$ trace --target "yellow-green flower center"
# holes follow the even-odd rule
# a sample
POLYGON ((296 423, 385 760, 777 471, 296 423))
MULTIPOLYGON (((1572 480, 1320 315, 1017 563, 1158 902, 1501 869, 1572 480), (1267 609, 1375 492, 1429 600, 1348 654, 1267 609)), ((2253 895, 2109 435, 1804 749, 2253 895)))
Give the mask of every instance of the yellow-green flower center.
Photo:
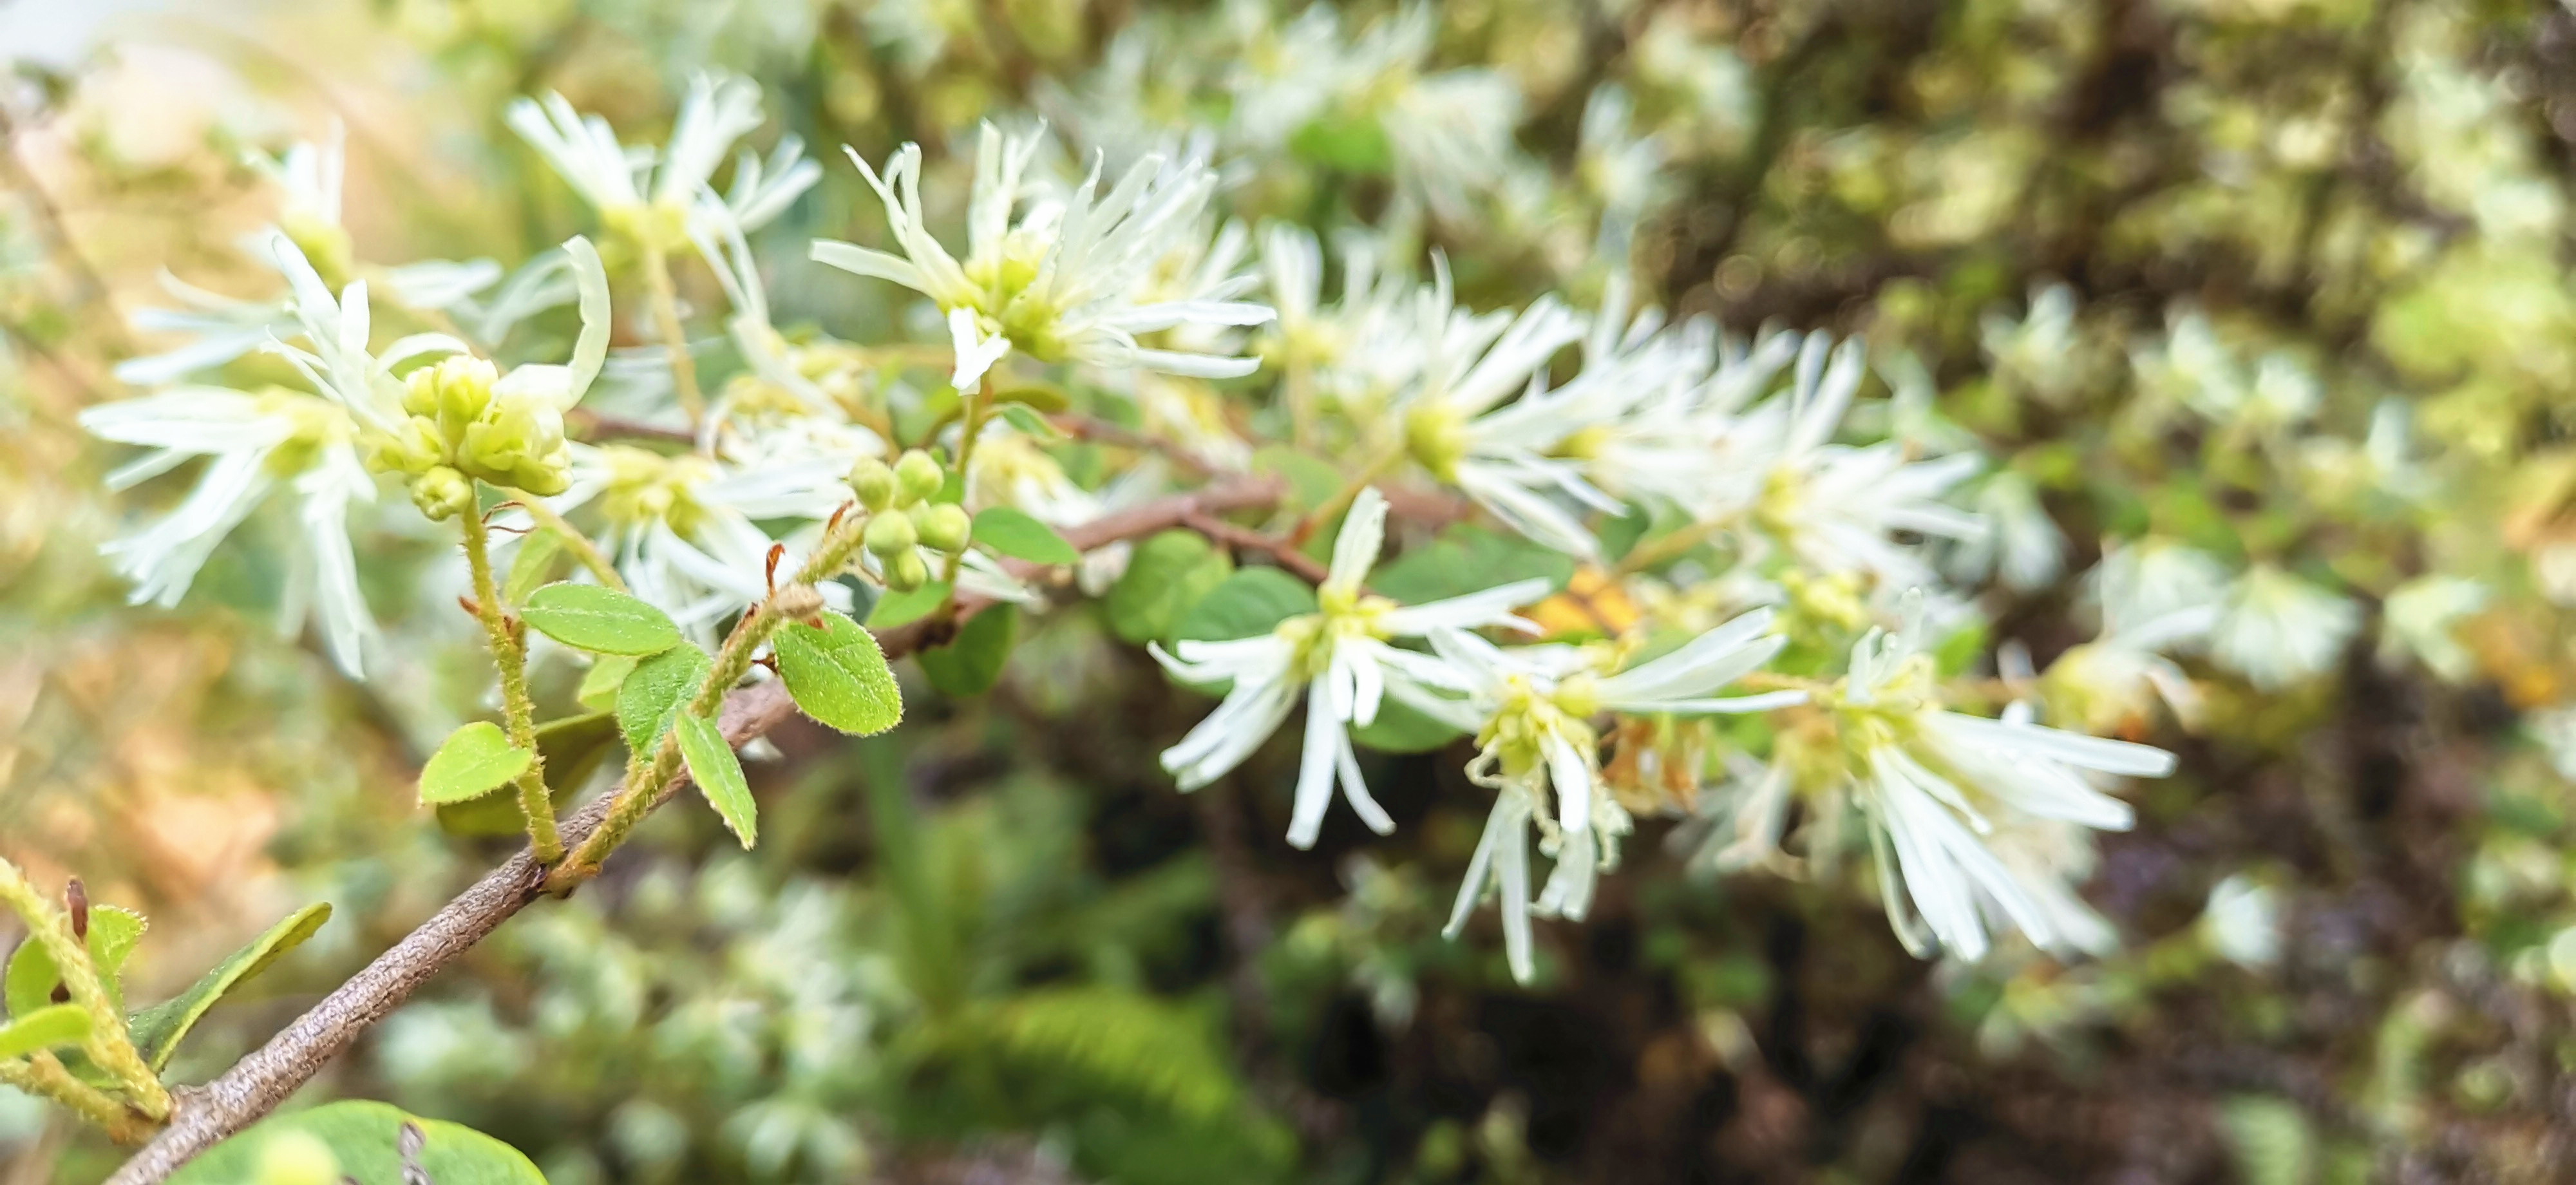
POLYGON ((622 528, 662 522, 681 537, 689 537, 703 521, 706 509, 693 497, 696 489, 715 475, 711 462, 694 454, 667 456, 632 446, 608 445, 600 449, 610 477, 598 500, 602 514, 613 524, 622 528))
POLYGON ((1444 482, 1454 482, 1459 463, 1465 459, 1469 446, 1466 417, 1441 399, 1429 398, 1418 403, 1407 412, 1405 419, 1405 438, 1408 452, 1425 470, 1444 482))

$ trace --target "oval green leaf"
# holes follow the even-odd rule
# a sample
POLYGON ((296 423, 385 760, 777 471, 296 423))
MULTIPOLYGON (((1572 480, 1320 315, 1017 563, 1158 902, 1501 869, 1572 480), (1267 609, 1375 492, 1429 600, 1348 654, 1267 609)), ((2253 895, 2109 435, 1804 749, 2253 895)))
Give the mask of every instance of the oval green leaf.
POLYGON ((1049 565, 1068 565, 1080 562, 1081 553, 1049 527, 1024 512, 1006 507, 991 507, 977 514, 973 519, 972 539, 1001 555, 1049 565))
POLYGON ((681 637, 676 625, 661 610, 633 596, 595 585, 561 582, 540 587, 530 594, 520 614, 530 626, 565 645, 596 653, 634 655, 656 654, 679 644, 681 637))
POLYGON ((322 1167, 319 1179, 360 1181, 374 1185, 424 1179, 440 1185, 544 1185, 544 1177, 526 1157, 509 1145, 462 1125, 412 1116, 384 1102, 344 1101, 266 1119, 212 1148, 168 1178, 172 1185, 231 1185, 262 1180, 272 1142, 285 1141, 326 1150, 335 1164, 322 1167), (404 1129, 407 1125, 419 1132, 417 1151, 406 1155, 404 1129))
POLYGON ((427 805, 461 802, 482 796, 520 776, 536 758, 533 752, 515 747, 498 725, 485 720, 463 725, 448 738, 424 765, 419 782, 419 800, 427 805))
POLYGON ((694 646, 676 646, 641 662, 625 678, 618 693, 616 715, 630 753, 648 754, 671 724, 674 713, 699 689, 712 663, 708 657, 694 646))
POLYGON ((1158 533, 1136 545, 1126 570, 1103 598, 1102 609, 1113 632, 1123 640, 1136 644, 1171 639, 1186 614, 1234 571, 1230 558, 1195 531, 1174 529, 1158 533))
POLYGON ((865 736, 883 732, 901 722, 903 708, 897 683, 873 635, 848 617, 826 610, 819 628, 799 622, 788 623, 772 638, 779 672, 799 708, 818 722, 845 733, 865 736))
POLYGON ((255 940, 231 953, 177 997, 136 1013, 127 1020, 129 1038, 150 1067, 157 1071, 166 1067, 178 1045, 210 1008, 242 983, 261 973, 285 954, 309 939, 331 917, 332 907, 328 902, 309 905, 288 916, 255 940))
POLYGON ((746 850, 755 845, 757 834, 756 806, 735 753, 721 734, 717 721, 683 712, 675 717, 673 727, 686 768, 705 798, 746 850))
MULTIPOLYGON (((560 811, 567 806, 573 793, 585 783, 615 747, 621 733, 614 712, 598 711, 547 722, 535 728, 537 751, 552 804, 560 811)), ((435 811, 440 829, 452 835, 480 837, 516 836, 524 833, 525 819, 515 795, 487 795, 466 802, 438 804, 435 811)))
POLYGON ((1006 603, 989 606, 966 620, 950 644, 921 652, 915 657, 934 688, 949 696, 974 696, 988 691, 997 682, 1016 639, 1017 607, 1006 603))

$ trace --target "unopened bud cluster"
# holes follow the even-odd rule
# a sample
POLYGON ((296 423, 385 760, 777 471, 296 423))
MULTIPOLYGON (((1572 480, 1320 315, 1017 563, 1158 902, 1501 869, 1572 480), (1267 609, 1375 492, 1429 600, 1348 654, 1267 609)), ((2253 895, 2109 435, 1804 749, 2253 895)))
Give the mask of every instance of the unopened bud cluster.
POLYGON ((922 450, 909 450, 892 467, 874 457, 860 460, 848 478, 859 503, 871 514, 862 539, 865 549, 877 558, 887 586, 898 591, 914 590, 929 579, 928 563, 921 556, 921 549, 952 554, 962 551, 970 539, 972 522, 961 505, 932 501, 946 485, 947 472, 938 460, 922 450))
POLYGON ((570 461, 560 410, 543 397, 508 391, 491 361, 456 354, 409 373, 402 400, 406 421, 371 441, 374 465, 406 476, 414 502, 432 519, 446 519, 472 507, 474 480, 539 496, 559 494, 568 486, 570 461))

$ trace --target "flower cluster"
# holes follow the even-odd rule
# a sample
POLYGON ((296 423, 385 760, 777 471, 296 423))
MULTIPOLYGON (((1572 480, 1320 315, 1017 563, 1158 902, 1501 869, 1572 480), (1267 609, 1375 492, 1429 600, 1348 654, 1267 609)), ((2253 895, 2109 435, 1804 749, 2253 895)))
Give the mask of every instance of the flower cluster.
MULTIPOLYGON (((2064 954, 2103 949, 2110 933, 2074 891, 2091 862, 2085 833, 2130 825, 2118 779, 2168 774, 2169 754, 2113 735, 2201 721, 2199 654, 2269 691, 2332 666, 2360 623, 2353 603, 2257 556, 2241 569, 2160 534, 2110 543, 2086 580, 2103 632, 2037 671, 2016 644, 1977 670, 1986 590, 2045 590, 2079 550, 2051 515, 2045 485, 1930 412, 1921 364, 1863 341, 1772 328, 1748 339, 1632 304, 1628 276, 1610 275, 1588 302, 1544 292, 1495 310, 1471 307, 1445 257, 1412 249, 1400 227, 1344 229, 1330 255, 1310 228, 1232 218, 1216 148, 1356 152, 1381 135, 1407 199, 1442 220, 1468 214, 1472 175, 1510 176, 1512 110, 1483 73, 1424 74, 1424 8, 1348 37, 1317 8, 1220 84, 1237 108, 1227 137, 1098 146, 1071 169, 1046 127, 980 129, 961 189, 920 144, 854 166, 883 208, 886 247, 814 241, 809 259, 918 293, 929 341, 850 342, 778 320, 755 234, 822 179, 792 136, 738 158, 723 196, 712 185, 726 152, 764 123, 755 86, 698 77, 663 149, 634 148, 560 96, 514 104, 507 120, 581 196, 642 291, 618 297, 609 260, 578 236, 482 298, 497 266, 370 269, 338 228, 337 149, 297 147, 273 164, 286 194, 261 256, 285 281, 277 299, 140 323, 198 338, 125 374, 167 389, 87 415, 98 435, 153 450, 110 478, 120 489, 211 457, 179 510, 108 546, 142 599, 174 603, 214 546, 276 487, 294 491, 326 646, 354 675, 371 622, 345 522, 390 481, 429 519, 479 518, 501 501, 597 544, 587 578, 623 588, 705 643, 772 593, 782 563, 823 562, 822 603, 849 612, 885 602, 959 617, 997 600, 1044 611, 1064 587, 1115 593, 1136 552, 1121 534, 1083 554, 1055 534, 1206 483, 1260 483, 1278 498, 1251 521, 1164 518, 1313 581, 1294 596, 1192 579, 1209 613, 1174 613, 1135 634, 1174 679, 1224 698, 1161 759, 1185 791, 1238 772, 1303 709, 1287 840, 1316 846, 1338 796, 1374 832, 1398 826, 1370 785, 1368 749, 1457 743, 1489 815, 1448 925, 1455 935, 1496 892, 1510 973, 1538 975, 1533 917, 1582 918, 1643 817, 1681 816, 1698 866, 1835 868, 1844 849, 1872 852, 1888 918, 1911 949, 1979 958, 2004 928, 2064 954), (289 360, 306 390, 176 383, 239 364, 256 344, 289 360), (521 324, 573 327, 568 361, 505 361, 521 324), (661 348, 612 354, 613 307, 651 313, 661 348), (675 297, 694 259, 720 308, 675 297), (1328 564, 1299 550, 1330 527, 1328 564), (369 286, 397 294, 380 326, 369 286)), ((2142 388, 2224 438, 2341 479, 2393 480, 2412 464, 2401 419, 2340 453, 2302 435, 2320 395, 2303 361, 2277 350, 2248 365, 2207 319, 2183 309, 2165 336, 2131 350, 2142 388)), ((2071 294, 2042 288, 2027 319, 1989 315, 1981 333, 1999 386, 2060 406, 2100 377, 2071 294)), ((1670 149, 1608 91, 1584 115, 1585 164, 1603 234, 1624 243, 1670 149)), ((2475 587, 2431 586, 2391 601, 2391 646, 2457 669, 2446 626, 2479 603, 2475 587)), ((1072 103, 1072 127, 1096 127, 1098 93, 1072 103)))

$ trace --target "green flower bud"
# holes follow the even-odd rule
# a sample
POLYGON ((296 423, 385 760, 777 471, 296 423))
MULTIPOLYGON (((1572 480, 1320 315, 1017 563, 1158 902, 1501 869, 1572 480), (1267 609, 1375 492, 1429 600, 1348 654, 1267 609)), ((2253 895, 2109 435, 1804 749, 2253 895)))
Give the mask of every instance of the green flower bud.
POLYGON ((568 488, 570 459, 560 412, 544 400, 524 396, 492 400, 483 419, 465 426, 457 451, 456 466, 466 473, 496 485, 514 488, 540 496, 551 496, 568 488))
POLYGON ((865 548, 878 556, 890 558, 909 553, 918 545, 919 536, 911 519, 903 514, 878 514, 867 523, 863 541, 865 548))
POLYGON ((365 438, 367 462, 374 470, 416 477, 443 463, 447 452, 433 419, 414 416, 386 431, 368 433, 365 438))
POLYGON ((939 462, 923 450, 907 450, 894 467, 898 483, 897 505, 905 505, 929 499, 937 494, 945 483, 945 472, 939 462))
POLYGON ((456 469, 441 465, 429 469, 411 481, 409 492, 415 504, 424 515, 434 521, 443 521, 471 510, 476 500, 473 482, 456 469))
POLYGON ((965 547, 971 535, 972 521, 962 507, 952 503, 941 503, 914 508, 919 513, 915 523, 922 545, 944 553, 956 553, 965 547))
POLYGON ((849 477, 849 482, 860 504, 871 512, 882 512, 891 506, 896 495, 898 479, 894 469, 879 459, 871 457, 859 460, 853 467, 849 477))
POLYGON ((898 592, 909 592, 922 586, 929 578, 929 569, 917 551, 907 551, 885 562, 885 579, 889 588, 898 592))
POLYGON ((485 415, 499 371, 491 361, 457 353, 413 371, 407 376, 402 406, 408 414, 436 420, 442 437, 453 442, 467 424, 485 415))

